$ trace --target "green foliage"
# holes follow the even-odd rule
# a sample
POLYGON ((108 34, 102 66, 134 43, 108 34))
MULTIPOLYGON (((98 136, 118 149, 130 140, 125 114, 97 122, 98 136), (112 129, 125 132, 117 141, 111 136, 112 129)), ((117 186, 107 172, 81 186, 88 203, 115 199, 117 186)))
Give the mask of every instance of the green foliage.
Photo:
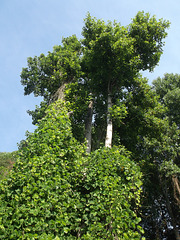
POLYGON ((28 134, 26 142, 26 146, 22 146, 19 153, 20 156, 15 165, 8 179, 3 182, 0 189, 1 195, 1 207, 0 214, 1 224, 1 239, 42 239, 45 234, 50 234, 51 238, 61 231, 60 237, 66 235, 71 229, 68 227, 71 222, 76 222, 76 209, 73 207, 79 204, 79 197, 75 191, 76 185, 76 181, 80 181, 80 165, 82 165, 82 155, 84 152, 83 147, 78 144, 72 136, 70 122, 67 113, 67 111, 62 103, 58 103, 50 108, 46 113, 46 117, 41 120, 38 127, 33 134, 28 134), (74 213, 69 214, 70 209, 74 209, 74 213))
POLYGON ((124 90, 122 97, 121 104, 122 105, 121 109, 124 109, 126 114, 124 116, 121 122, 119 121, 114 121, 114 131, 116 135, 115 143, 118 138, 122 145, 124 145, 127 149, 133 153, 135 158, 142 159, 142 153, 145 147, 144 144, 145 138, 151 139, 154 138, 159 138, 161 134, 164 123, 161 118, 164 112, 164 108, 159 104, 158 99, 154 92, 153 92, 148 84, 146 79, 140 75, 134 79, 129 88, 124 90))
POLYGON ((7 179, 2 182, 0 186, 0 239, 77 239, 78 237, 84 239, 114 239, 117 237, 121 239, 140 239, 143 231, 139 225, 140 220, 137 216, 136 211, 140 204, 141 182, 141 173, 139 168, 135 163, 130 160, 130 156, 122 147, 110 149, 103 148, 96 151, 90 155, 86 155, 84 146, 79 144, 73 137, 71 131, 71 126, 67 110, 63 102, 59 101, 51 105, 46 112, 46 116, 40 121, 37 129, 32 134, 28 133, 26 142, 20 146, 19 155, 14 167, 7 179))
MULTIPOLYGON (((75 36, 63 39, 62 46, 56 46, 46 57, 43 53, 38 57, 28 58, 28 67, 22 69, 21 80, 25 95, 33 93, 37 96, 41 96, 45 99, 35 111, 29 111, 35 124, 41 119, 38 129, 32 134, 28 134, 27 140, 20 145, 20 157, 12 174, 8 180, 4 182, 2 196, 3 203, 7 210, 7 216, 2 208, 2 212, 6 217, 1 219, 5 230, 1 234, 18 234, 23 238, 39 238, 53 239, 57 236, 61 239, 74 239, 78 237, 84 239, 139 239, 142 231, 135 211, 139 204, 141 177, 139 168, 130 160, 130 156, 121 147, 109 149, 100 148, 105 140, 107 113, 111 115, 113 126, 113 145, 121 145, 132 152, 132 158, 136 160, 143 171, 144 213, 156 225, 160 217, 158 214, 163 211, 165 216, 168 217, 165 200, 162 189, 162 178, 169 181, 174 173, 178 174, 179 162, 179 132, 177 128, 179 116, 179 85, 168 79, 165 84, 158 80, 156 91, 152 91, 146 80, 139 75, 139 71, 144 70, 152 71, 158 63, 162 53, 169 22, 139 11, 138 13, 129 25, 125 27, 115 22, 106 22, 87 15, 82 33, 83 39, 79 41, 75 36), (93 103, 92 142, 92 149, 97 150, 87 156, 84 147, 79 144, 84 142, 88 117, 88 107, 91 99, 93 103), (47 107, 59 98, 65 100, 69 115, 62 102, 58 102, 46 111, 47 107), (107 96, 109 96, 111 108, 107 109, 108 104, 107 96), (15 207, 20 210, 14 210, 10 217, 10 213, 15 207), (171 118, 171 128, 168 122, 171 118), (149 215, 149 208, 153 209, 149 215), (27 222, 32 218, 32 223, 27 222), (17 194, 17 200, 13 200, 17 194)), ((143 219, 143 225, 149 234, 150 226, 146 227, 146 220, 143 219)), ((172 191, 169 195, 172 203, 172 191)), ((157 230, 152 228, 152 234, 157 230)), ((168 219, 168 224, 172 221, 168 219)), ((17 239, 12 235, 12 239, 17 239)))
POLYGON ((43 100, 39 108, 37 105, 35 111, 27 111, 32 116, 33 124, 37 124, 39 119, 41 119, 44 115, 48 105, 55 100, 56 100, 60 97, 56 96, 57 90, 68 83, 75 82, 80 78, 81 74, 80 58, 81 52, 81 45, 79 41, 75 35, 62 39, 62 45, 54 46, 53 51, 48 53, 46 57, 43 53, 38 57, 29 57, 27 61, 27 67, 22 69, 21 76, 21 83, 24 87, 24 94, 28 95, 32 93, 36 96, 42 96, 43 100))
POLYGON ((180 147, 180 128, 179 130, 180 124, 179 112, 180 106, 180 76, 177 74, 165 74, 163 78, 160 78, 160 77, 153 81, 153 88, 158 95, 159 96, 159 100, 165 107, 164 117, 165 116, 167 116, 171 127, 167 126, 166 127, 167 130, 163 137, 164 139, 163 144, 164 152, 166 152, 166 156, 164 157, 163 158, 163 162, 160 168, 161 172, 161 173, 165 178, 167 177, 171 178, 175 176, 176 176, 178 180, 180 177, 180 163, 179 159, 180 147), (167 155, 167 152, 171 153, 167 155))
POLYGON ((166 73, 163 78, 160 78, 160 77, 153 81, 153 87, 156 92, 159 96, 159 100, 166 106, 166 116, 168 116, 172 125, 173 121, 174 122, 180 127, 180 116, 179 112, 180 106, 180 75, 176 74, 168 74, 166 73))
POLYGON ((151 17, 149 13, 145 13, 142 11, 143 12, 138 12, 138 13, 132 21, 132 22, 129 26, 129 31, 130 35, 134 40, 133 44, 135 52, 135 53, 138 57, 137 68, 144 70, 148 69, 152 71, 159 61, 161 56, 163 52, 163 48, 164 44, 163 40, 167 35, 166 29, 170 26, 170 22, 162 19, 157 20, 155 16, 151 17))
POLYGON ((16 159, 16 152, 1 152, 0 155, 0 180, 4 178, 9 172, 12 168, 14 163, 15 163, 16 159))
MULTIPOLYGON (((119 102, 123 101, 124 93, 134 86, 141 70, 147 70, 152 71, 159 61, 162 53, 163 40, 167 34, 166 30, 169 26, 169 22, 161 20, 156 20, 155 16, 151 17, 143 12, 139 12, 127 27, 122 26, 118 23, 114 22, 110 22, 106 23, 102 20, 92 17, 88 13, 85 23, 82 34, 84 38, 82 41, 84 48, 82 59, 82 69, 88 76, 92 94, 98 99, 98 104, 104 105, 107 110, 108 103, 107 96, 109 96, 110 102, 114 109, 116 109, 120 106, 116 106, 119 102)), ((95 110, 98 110, 97 114, 98 118, 95 118, 95 125, 97 120, 105 118, 110 110, 101 112, 98 107, 95 106, 95 110)), ((107 139, 111 138, 111 133, 104 130, 109 137, 107 139)), ((125 116, 122 110, 121 112, 122 119, 125 116)), ((144 94, 148 98, 149 98, 148 94, 144 94)), ((144 105, 146 103, 140 102, 144 105)), ((142 115, 139 111, 138 114, 142 115)), ((121 105, 121 106, 123 110, 123 105, 121 105)))
POLYGON ((173 161, 165 161, 161 166, 160 170, 164 173, 166 177, 179 175, 180 177, 180 166, 179 168, 176 164, 175 165, 173 161))
POLYGON ((85 206, 83 219, 84 229, 88 228, 86 234, 82 235, 83 239, 140 239, 143 231, 139 225, 138 225, 141 219, 137 217, 136 210, 140 203, 141 183, 141 173, 139 167, 129 159, 129 154, 121 147, 119 148, 115 147, 111 149, 107 148, 102 148, 93 152, 89 158, 89 161, 84 174, 84 179, 83 190, 86 194, 86 206, 85 206))
POLYGON ((155 16, 151 17, 149 13, 139 12, 138 13, 127 27, 122 26, 118 23, 109 21, 107 24, 102 20, 91 17, 89 13, 85 20, 85 25, 82 34, 84 38, 81 42, 85 45, 82 64, 83 68, 89 75, 92 81, 97 93, 107 94, 108 88, 110 92, 114 94, 121 90, 121 86, 129 86, 134 78, 140 70, 153 70, 159 61, 162 53, 162 48, 164 44, 163 40, 167 35, 166 31, 169 26, 169 21, 157 20, 155 16))
POLYGON ((50 51, 46 57, 43 53, 39 57, 35 56, 34 58, 28 58, 28 67, 22 69, 21 78, 21 82, 24 87, 24 91, 25 95, 32 93, 36 96, 43 96, 46 100, 53 96, 51 94, 55 93, 58 88, 65 82, 69 82, 74 81, 76 77, 79 77, 80 66, 79 63, 79 57, 81 53, 80 50, 81 46, 78 40, 74 34, 73 36, 66 38, 62 39, 62 46, 55 46, 52 53, 50 51))
POLYGON ((41 101, 40 106, 37 106, 37 104, 35 110, 31 111, 32 110, 28 110, 27 112, 32 118, 32 124, 36 125, 37 124, 39 123, 37 122, 45 116, 45 112, 48 106, 48 105, 47 101, 41 101))
POLYGON ((172 230, 165 226, 172 224, 166 204, 166 199, 163 192, 163 182, 167 182, 168 190, 168 195, 174 215, 177 216, 177 225, 179 221, 178 218, 179 218, 177 200, 172 197, 178 190, 172 187, 172 181, 171 179, 175 174, 179 180, 179 158, 180 144, 179 131, 176 124, 169 124, 169 120, 166 116, 167 108, 159 102, 159 97, 151 88, 148 84, 146 78, 145 80, 140 76, 134 79, 133 84, 126 90, 124 92, 122 104, 126 106, 127 114, 120 124, 114 122, 114 143, 119 142, 132 152, 133 156, 139 164, 143 173, 143 194, 144 196, 142 204, 142 225, 145 231, 145 236, 149 239, 155 239, 157 230, 162 238, 166 236, 165 232, 168 233, 172 230), (167 225, 163 225, 163 222, 167 222, 167 225), (162 219, 161 224, 158 219, 162 219), (161 211, 163 214, 159 215, 161 211))
POLYGON ((65 93, 65 99, 68 104, 69 113, 70 112, 72 112, 71 118, 70 118, 72 129, 73 135, 78 141, 83 142, 84 142, 85 132, 85 123, 87 115, 87 111, 90 99, 88 88, 88 87, 85 81, 78 81, 80 82, 72 83, 68 84, 68 86, 66 86, 65 93))
POLYGON ((129 76, 131 80, 133 70, 132 68, 134 57, 132 54, 133 51, 132 46, 132 40, 133 39, 129 38, 127 28, 119 26, 121 25, 115 22, 113 23, 109 21, 107 24, 102 20, 99 20, 93 17, 91 17, 89 13, 85 21, 85 25, 82 34, 84 38, 82 42, 85 46, 82 62, 83 70, 88 73, 88 75, 91 80, 91 86, 96 95, 102 94, 106 98, 108 91, 108 87, 109 85, 109 90, 117 93, 129 76))
MULTIPOLYGON (((43 53, 38 57, 28 58, 28 66, 22 70, 21 77, 21 82, 24 87, 24 91, 25 95, 33 93, 36 96, 43 96, 44 100, 39 108, 38 106, 35 111, 29 111, 29 114, 32 115, 33 123, 37 123, 37 120, 44 116, 44 112, 49 103, 53 101, 53 96, 62 85, 69 83, 80 83, 76 90, 81 88, 78 100, 68 96, 69 100, 74 105, 74 109, 79 108, 79 113, 74 110, 73 122, 73 132, 83 132, 86 115, 87 99, 83 98, 92 93, 94 104, 94 116, 95 124, 94 135, 95 143, 92 145, 99 145, 96 139, 98 139, 97 135, 105 135, 99 133, 98 123, 103 127, 102 131, 105 132, 105 124, 103 123, 105 112, 107 108, 107 94, 110 93, 113 97, 113 106, 121 98, 124 88, 129 88, 140 70, 144 70, 148 69, 151 71, 158 63, 162 53, 163 41, 167 34, 166 30, 169 26, 169 21, 156 20, 155 16, 151 17, 143 12, 139 12, 127 27, 122 26, 115 21, 106 23, 102 20, 97 19, 88 14, 85 19, 82 34, 83 38, 79 41, 75 35, 68 38, 63 39, 62 46, 55 46, 52 52, 49 52, 46 57, 43 53), (76 101, 82 104, 75 106, 76 101), (81 86, 85 83, 85 88, 81 86)), ((73 93, 75 85, 71 85, 73 93)), ((81 135, 76 139, 83 139, 81 135)))

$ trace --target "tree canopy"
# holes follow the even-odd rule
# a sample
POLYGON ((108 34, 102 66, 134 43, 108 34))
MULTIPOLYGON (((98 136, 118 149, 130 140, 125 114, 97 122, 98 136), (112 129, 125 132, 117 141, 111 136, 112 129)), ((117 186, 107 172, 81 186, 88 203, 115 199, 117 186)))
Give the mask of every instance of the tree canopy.
MULTIPOLYGON (((38 57, 28 58, 28 67, 23 69, 21 76, 21 82, 24 86, 25 94, 33 93, 37 96, 43 96, 45 101, 41 105, 35 112, 30 112, 35 123, 38 118, 43 116, 44 110, 50 102, 58 98, 62 98, 65 85, 74 83, 78 83, 77 87, 81 89, 81 109, 85 102, 88 109, 88 96, 91 95, 93 105, 91 113, 94 113, 95 124, 102 119, 102 115, 106 114, 106 122, 102 124, 106 127, 106 137, 104 136, 110 142, 106 145, 112 146, 112 120, 110 116, 110 108, 123 98, 123 90, 134 85, 134 80, 141 70, 148 70, 152 71, 159 61, 162 53, 162 49, 167 32, 166 31, 169 26, 169 22, 162 19, 158 20, 153 16, 152 18, 149 13, 139 12, 128 26, 125 27, 115 22, 113 23, 109 21, 107 24, 102 20, 97 19, 88 14, 86 18, 82 33, 83 38, 79 40, 74 36, 63 39, 62 46, 55 46, 53 52, 45 56, 42 54, 38 57), (103 112, 101 108, 108 109, 103 112)), ((82 131, 82 123, 86 124, 87 116, 81 113, 74 121, 80 125, 82 131)), ((77 95, 75 95, 73 101, 76 102, 77 95)), ((86 126, 90 128, 90 124, 86 126)))

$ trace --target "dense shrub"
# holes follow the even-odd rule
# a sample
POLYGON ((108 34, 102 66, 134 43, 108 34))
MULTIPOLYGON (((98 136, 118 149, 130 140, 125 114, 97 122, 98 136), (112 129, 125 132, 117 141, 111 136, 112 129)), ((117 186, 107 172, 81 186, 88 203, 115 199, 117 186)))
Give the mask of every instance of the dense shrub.
POLYGON ((136 214, 136 209, 139 204, 141 181, 140 182, 141 174, 139 168, 129 159, 129 155, 121 148, 103 148, 96 151, 89 155, 85 153, 84 146, 79 144, 73 137, 71 131, 71 127, 67 111, 63 102, 58 101, 47 110, 46 115, 40 122, 37 128, 33 134, 28 134, 26 142, 19 151, 19 157, 16 162, 13 169, 6 179, 1 182, 0 189, 0 239, 63 239, 133 239, 140 239, 142 229, 138 224, 140 220, 136 214))
POLYGON ((137 225, 140 221, 136 214, 136 211, 140 201, 141 173, 137 165, 130 160, 127 152, 125 152, 123 148, 105 148, 97 150, 90 155, 87 167, 82 185, 81 184, 82 200, 85 202, 83 211, 81 215, 82 233, 82 239, 140 239, 141 228, 137 225))

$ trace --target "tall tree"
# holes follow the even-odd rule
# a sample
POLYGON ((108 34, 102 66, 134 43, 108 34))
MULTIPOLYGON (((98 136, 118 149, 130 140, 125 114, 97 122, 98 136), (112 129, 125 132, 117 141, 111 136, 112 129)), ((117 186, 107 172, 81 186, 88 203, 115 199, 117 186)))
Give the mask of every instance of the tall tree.
POLYGON ((88 95, 92 96, 87 105, 86 99, 86 109, 89 109, 88 114, 89 118, 81 118, 81 122, 86 122, 86 127, 89 128, 85 130, 88 146, 91 141, 91 127, 92 113, 94 113, 94 126, 97 126, 96 122, 103 118, 104 112, 101 111, 102 106, 106 108, 106 129, 105 145, 111 147, 112 145, 112 136, 113 128, 111 114, 111 108, 121 98, 123 90, 131 85, 140 70, 152 70, 158 63, 162 53, 163 41, 167 34, 166 31, 169 25, 169 21, 158 20, 153 16, 139 12, 135 17, 130 25, 126 27, 121 26, 119 23, 105 22, 92 17, 88 14, 85 20, 85 25, 82 34, 84 38, 80 41, 74 36, 62 40, 63 45, 54 47, 53 52, 45 56, 43 54, 38 57, 28 59, 28 68, 24 68, 21 75, 21 81, 25 88, 25 94, 33 93, 37 96, 43 96, 45 101, 41 103, 41 106, 34 111, 29 111, 35 123, 37 118, 42 117, 44 110, 51 101, 55 100, 59 97, 63 98, 64 89, 67 83, 78 82, 82 87, 85 82, 88 87, 88 95), (94 110, 92 108, 92 100, 93 102, 94 110))
POLYGON ((82 34, 85 38, 81 41, 85 47, 83 58, 84 64, 84 68, 91 80, 92 91, 96 97, 103 96, 102 100, 107 104, 107 125, 105 146, 112 147, 112 120, 110 116, 110 110, 120 95, 123 89, 132 85, 134 79, 138 74, 140 70, 148 70, 152 71, 159 61, 162 51, 162 47, 164 44, 163 40, 167 35, 166 30, 169 26, 169 22, 161 20, 157 21, 155 17, 150 17, 150 15, 139 12, 128 27, 124 27, 117 23, 108 22, 108 24, 101 20, 91 17, 89 13, 85 21, 85 25, 82 34))
MULTIPOLYGON (((85 162, 80 157, 77 170, 78 180, 72 180, 78 184, 76 191, 72 188, 78 199, 82 197, 83 201, 77 203, 82 206, 83 211, 74 209, 72 219, 78 213, 82 218, 73 229, 68 226, 67 234, 74 234, 79 237, 88 237, 89 229, 99 237, 103 236, 116 239, 118 235, 113 229, 114 225, 119 224, 115 208, 123 206, 120 196, 116 197, 115 191, 120 191, 119 186, 127 193, 131 188, 126 191, 127 181, 132 179, 129 164, 128 158, 119 155, 119 150, 111 146, 122 144, 127 150, 132 152, 132 159, 138 162, 144 175, 143 179, 144 203, 143 212, 145 216, 142 222, 147 234, 153 239, 166 236, 164 232, 169 232, 169 228, 163 226, 164 221, 169 225, 173 226, 178 240, 177 219, 174 213, 177 208, 178 196, 178 181, 174 176, 178 174, 179 168, 177 162, 179 150, 179 131, 174 121, 178 124, 178 110, 174 108, 174 117, 163 105, 158 102, 157 91, 153 92, 145 79, 140 76, 139 72, 145 70, 152 71, 158 63, 163 50, 164 40, 167 34, 168 22, 145 13, 140 11, 128 26, 124 27, 118 23, 106 22, 92 17, 88 14, 82 31, 83 39, 79 40, 74 36, 64 39, 61 46, 57 46, 46 56, 42 54, 38 57, 28 59, 28 67, 23 69, 21 76, 22 82, 25 88, 25 94, 33 93, 37 96, 44 96, 44 101, 34 112, 30 111, 34 122, 42 118, 48 105, 60 98, 65 100, 69 110, 74 112, 70 117, 73 135, 81 143, 86 139, 87 147, 86 152, 90 153, 91 149, 96 150, 89 154, 85 162), (105 195, 109 202, 105 207, 98 199, 103 200, 105 195), (122 185, 114 181, 119 179, 119 174, 123 180, 122 185), (128 165, 116 167, 125 160, 128 165), (98 211, 88 211, 93 207, 98 207, 98 211), (97 149, 102 145, 105 141, 106 148, 97 149), (170 191, 170 182, 172 182, 174 191, 170 191), (104 221, 107 212, 111 217, 104 221), (167 117, 171 118, 171 127, 167 117), (89 227, 88 219, 92 220, 89 227), (106 182, 108 177, 112 182, 106 182), (82 202, 87 202, 86 208, 82 202), (123 177, 129 172, 130 176, 123 177), (108 230, 108 236, 105 232, 104 229, 108 230), (87 205, 90 206, 86 213, 87 205), (81 166, 84 172, 80 171, 81 166), (113 198, 117 200, 114 203, 113 198)), ((166 97, 162 96, 161 102, 171 109, 174 99, 178 99, 178 88, 173 88, 172 95, 168 89, 166 97)), ((54 135, 58 140, 54 151, 48 146, 48 156, 55 152, 59 156, 58 146, 59 142, 57 127, 49 142, 54 141, 54 135)), ((131 220, 131 216, 130 221, 126 219, 131 226, 130 232, 122 236, 122 231, 120 237, 126 239, 133 239, 131 220)), ((47 140, 48 136, 44 130, 39 135, 47 140)), ((33 140, 31 144, 32 151, 37 150, 33 140)), ((133 174, 140 171, 135 167, 133 174)), ((75 158, 73 152, 69 159, 75 158)), ((81 156, 86 156, 85 152, 81 152, 81 156)), ((72 140, 72 135, 65 143, 72 140)), ((133 212, 128 211, 129 217, 133 212)), ((134 196, 130 190, 130 197, 134 196)), ((28 147, 24 150, 29 153, 28 147)), ((38 157, 38 161, 44 160, 38 157)), ((50 158, 54 161, 54 155, 50 158)), ((63 149, 61 154, 65 154, 63 149)), ((67 170, 67 179, 69 173, 67 170)))

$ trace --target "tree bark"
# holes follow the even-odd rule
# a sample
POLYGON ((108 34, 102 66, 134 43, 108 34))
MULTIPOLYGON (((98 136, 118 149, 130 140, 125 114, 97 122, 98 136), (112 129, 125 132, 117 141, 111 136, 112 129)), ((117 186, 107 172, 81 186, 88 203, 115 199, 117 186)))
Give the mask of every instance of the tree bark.
POLYGON ((92 136, 92 124, 93 108, 93 100, 90 100, 88 108, 87 117, 85 127, 85 135, 86 143, 87 149, 86 147, 86 152, 89 153, 91 152, 91 148, 92 136))
POLYGON ((176 199, 177 203, 177 204, 180 208, 180 188, 179 184, 178 177, 174 175, 175 176, 172 176, 173 187, 174 193, 174 198, 176 199))
MULTIPOLYGON (((165 180, 163 185, 162 185, 163 187, 163 192, 165 197, 167 209, 171 219, 171 224, 172 222, 173 229, 176 239, 176 240, 180 240, 180 237, 178 228, 176 227, 176 223, 173 212, 171 206, 168 195, 168 191, 166 182, 165 180)), ((162 183, 162 181, 160 182, 162 183)))
POLYGON ((107 129, 105 143, 105 147, 107 147, 111 148, 112 146, 112 136, 113 128, 112 119, 110 115, 110 110, 112 107, 112 98, 110 93, 108 94, 107 109, 107 129))
POLYGON ((60 100, 65 100, 65 94, 64 93, 66 86, 68 83, 63 83, 52 96, 51 100, 50 101, 50 105, 53 101, 54 102, 57 100, 62 99, 60 100))

